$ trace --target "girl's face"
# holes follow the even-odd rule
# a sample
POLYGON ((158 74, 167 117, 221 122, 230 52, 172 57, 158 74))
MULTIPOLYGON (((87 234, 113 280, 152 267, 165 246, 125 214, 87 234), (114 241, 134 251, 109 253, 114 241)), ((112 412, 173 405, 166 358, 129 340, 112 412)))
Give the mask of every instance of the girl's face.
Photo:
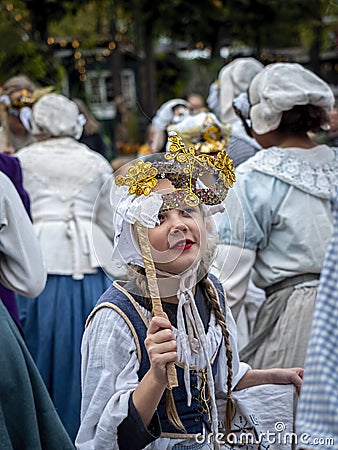
POLYGON ((183 204, 182 207, 159 213, 159 219, 160 223, 154 228, 148 229, 148 235, 153 259, 156 268, 163 271, 175 274, 183 273, 195 263, 201 259, 204 253, 206 244, 206 233, 204 221, 201 211, 199 207, 191 208, 183 204))

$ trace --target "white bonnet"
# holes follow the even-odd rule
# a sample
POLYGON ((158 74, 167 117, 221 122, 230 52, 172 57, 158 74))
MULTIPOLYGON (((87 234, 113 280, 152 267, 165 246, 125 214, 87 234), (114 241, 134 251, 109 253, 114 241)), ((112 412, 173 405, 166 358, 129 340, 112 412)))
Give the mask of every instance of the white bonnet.
MULTIPOLYGON (((178 106, 183 106, 190 113, 190 104, 186 100, 179 98, 174 98, 163 103, 156 113, 152 120, 152 124, 154 133, 153 137, 153 141, 151 145, 153 152, 160 152, 165 144, 166 138, 167 137, 166 132, 167 126, 173 122, 174 116, 174 108, 178 106)), ((176 118, 180 121, 186 114, 182 114, 176 118)))
POLYGON ((332 91, 327 83, 311 71, 296 63, 275 63, 269 65, 255 77, 250 86, 249 91, 250 105, 251 103, 250 116, 253 130, 260 135, 277 129, 281 121, 282 113, 291 109, 297 105, 305 105, 309 104, 323 108, 328 113, 333 108, 334 102, 334 96, 332 91))
POLYGON ((175 98, 163 103, 156 113, 152 120, 152 125, 156 128, 165 131, 168 125, 172 123, 173 117, 174 116, 173 109, 177 106, 183 106, 190 110, 190 104, 186 100, 179 98, 175 98))
POLYGON ((76 104, 65 96, 57 94, 46 94, 35 103, 33 107, 31 121, 32 135, 42 135, 46 137, 58 137, 62 136, 73 137, 77 139, 81 136, 84 124, 76 104))
POLYGON ((250 57, 243 58, 238 58, 223 67, 220 72, 218 78, 220 86, 220 119, 225 123, 230 122, 235 119, 237 120, 237 117, 232 107, 232 103, 235 97, 244 92, 248 89, 252 79, 264 68, 263 64, 254 58, 250 57))

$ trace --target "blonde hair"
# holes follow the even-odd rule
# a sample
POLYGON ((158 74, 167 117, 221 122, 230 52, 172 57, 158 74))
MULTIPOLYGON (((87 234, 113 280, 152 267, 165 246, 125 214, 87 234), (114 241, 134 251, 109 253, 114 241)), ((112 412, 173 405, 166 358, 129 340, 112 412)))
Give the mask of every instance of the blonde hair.
POLYGON ((208 302, 213 312, 214 312, 217 324, 221 327, 226 352, 227 362, 227 398, 226 407, 225 424, 226 436, 231 432, 231 423, 234 413, 234 404, 232 394, 232 386, 233 372, 232 365, 233 355, 230 340, 229 332, 226 325, 226 318, 219 303, 217 294, 213 285, 206 276, 201 282, 201 287, 208 302))

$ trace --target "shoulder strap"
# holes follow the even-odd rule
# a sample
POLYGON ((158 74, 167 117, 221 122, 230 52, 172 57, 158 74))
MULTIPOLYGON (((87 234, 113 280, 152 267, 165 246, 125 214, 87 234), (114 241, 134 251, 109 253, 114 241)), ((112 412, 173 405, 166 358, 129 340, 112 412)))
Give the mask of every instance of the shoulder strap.
POLYGON ((148 356, 145 347, 143 343, 146 337, 147 329, 150 324, 142 312, 139 305, 129 292, 124 289, 121 285, 120 286, 115 280, 112 285, 106 290, 99 300, 87 319, 85 327, 87 327, 91 320, 98 310, 108 307, 115 310, 124 320, 128 326, 134 338, 137 350, 137 356, 140 364, 144 361, 148 361, 148 356))

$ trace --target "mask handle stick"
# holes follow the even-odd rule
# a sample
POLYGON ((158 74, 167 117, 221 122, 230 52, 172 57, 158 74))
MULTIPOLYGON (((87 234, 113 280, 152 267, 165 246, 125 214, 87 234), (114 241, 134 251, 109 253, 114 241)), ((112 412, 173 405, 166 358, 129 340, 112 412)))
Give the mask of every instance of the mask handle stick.
MULTIPOLYGON (((154 316, 164 317, 164 314, 160 297, 156 277, 156 272, 154 264, 149 247, 148 240, 147 228, 142 225, 139 221, 136 221, 136 228, 138 236, 140 248, 142 253, 147 278, 154 316)), ((173 388, 178 386, 177 374, 174 362, 172 362, 167 364, 167 369, 168 389, 170 390, 173 388)))

